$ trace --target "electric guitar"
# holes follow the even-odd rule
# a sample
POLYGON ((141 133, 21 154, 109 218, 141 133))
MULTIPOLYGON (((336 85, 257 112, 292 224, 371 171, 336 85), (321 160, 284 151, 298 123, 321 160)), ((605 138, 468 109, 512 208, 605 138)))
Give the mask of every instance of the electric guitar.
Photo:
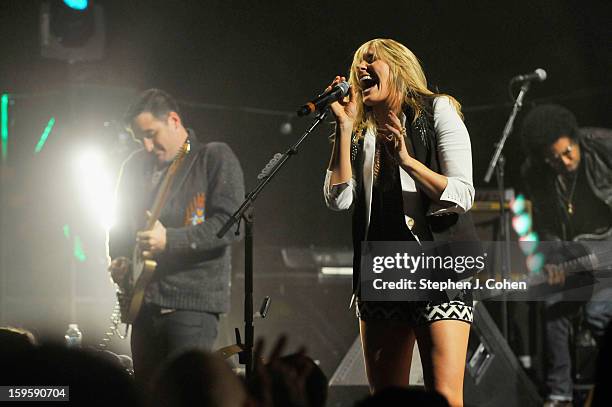
MULTIPOLYGON (((137 244, 133 250, 132 260, 127 273, 119 287, 117 293, 117 297, 120 307, 121 322, 128 324, 133 323, 139 313, 143 303, 146 289, 150 282, 157 265, 157 261, 150 259, 146 259, 142 257, 142 251, 137 244)), ((177 171, 190 150, 190 145, 188 140, 183 145, 170 165, 159 188, 144 230, 148 231, 152 229, 158 219, 167 199, 177 171)))
MULTIPOLYGON (((605 232, 598 234, 584 234, 576 236, 564 249, 568 250, 563 253, 565 260, 556 265, 569 277, 579 273, 590 272, 603 274, 612 270, 612 245, 608 242, 612 241, 612 227, 605 232)), ((545 272, 530 274, 527 279, 528 286, 532 287, 546 283, 549 279, 545 272)), ((596 273, 592 276, 596 277, 596 273)))

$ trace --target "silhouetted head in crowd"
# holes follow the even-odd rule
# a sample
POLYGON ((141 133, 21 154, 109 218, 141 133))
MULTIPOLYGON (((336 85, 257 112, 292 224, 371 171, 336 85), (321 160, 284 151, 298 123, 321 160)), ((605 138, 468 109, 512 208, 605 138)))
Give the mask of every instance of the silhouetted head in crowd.
POLYGON ((0 353, 9 353, 25 351, 33 349, 36 345, 36 339, 32 333, 24 329, 9 327, 0 327, 0 353))
POLYGON ((130 375, 133 375, 133 361, 128 355, 118 354, 108 350, 102 350, 98 352, 98 356, 103 359, 107 360, 124 370, 130 375))
POLYGON ((416 406, 439 407, 450 407, 444 396, 434 392, 427 392, 422 390, 410 389, 398 387, 389 387, 370 396, 361 401, 356 403, 354 407, 378 407, 401 406, 416 406))
POLYGON ((161 407, 179 406, 226 407, 236 407, 249 406, 250 402, 246 389, 242 382, 232 371, 228 364, 217 355, 194 349, 181 354, 167 362, 162 368, 154 384, 151 405, 161 407))
POLYGON ((28 351, 10 356, 3 360, 3 366, 10 370, 9 374, 4 374, 3 385, 22 385, 69 386, 69 396, 74 405, 125 405, 137 407, 143 405, 130 376, 116 364, 102 358, 98 352, 67 348, 63 345, 43 344, 28 351))

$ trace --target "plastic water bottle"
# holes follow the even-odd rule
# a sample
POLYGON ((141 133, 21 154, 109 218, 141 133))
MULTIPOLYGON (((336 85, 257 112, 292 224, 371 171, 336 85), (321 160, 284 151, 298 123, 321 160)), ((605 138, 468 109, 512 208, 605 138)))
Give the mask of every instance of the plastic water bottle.
POLYGON ((65 342, 67 347, 72 348, 80 348, 82 341, 82 334, 79 329, 77 324, 69 324, 65 336, 65 342))

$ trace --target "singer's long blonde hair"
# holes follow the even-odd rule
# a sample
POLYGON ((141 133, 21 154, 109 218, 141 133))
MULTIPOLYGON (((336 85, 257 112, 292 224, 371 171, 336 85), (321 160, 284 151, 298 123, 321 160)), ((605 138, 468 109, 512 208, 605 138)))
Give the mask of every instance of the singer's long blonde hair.
POLYGON ((418 59, 406 46, 392 39, 373 39, 360 46, 354 54, 349 76, 349 82, 355 91, 357 108, 357 114, 354 126, 355 131, 368 127, 375 127, 374 118, 369 109, 363 104, 362 89, 360 85, 358 67, 367 52, 371 52, 374 60, 379 59, 387 63, 390 69, 388 85, 390 89, 391 106, 402 109, 408 105, 414 112, 415 120, 424 109, 422 96, 447 96, 462 118, 461 106, 457 100, 450 95, 435 93, 427 89, 427 82, 424 72, 418 59))

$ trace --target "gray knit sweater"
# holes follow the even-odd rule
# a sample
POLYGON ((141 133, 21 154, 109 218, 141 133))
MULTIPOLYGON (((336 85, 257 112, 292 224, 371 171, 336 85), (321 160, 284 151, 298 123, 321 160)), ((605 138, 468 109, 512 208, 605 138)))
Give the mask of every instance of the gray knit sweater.
MULTIPOLYGON (((238 207, 244 198, 243 170, 228 144, 217 142, 201 144, 190 131, 191 151, 185 158, 178 170, 166 204, 161 213, 160 221, 167 229, 167 249, 157 258, 158 266, 146 291, 145 302, 155 304, 165 308, 170 308, 220 313, 229 311, 231 260, 231 243, 239 239, 233 228, 221 240, 215 236, 217 232, 238 207)), ((145 211, 151 207, 156 191, 151 191, 151 179, 154 163, 153 158, 142 149, 132 154, 123 165, 117 187, 117 222, 109 234, 109 253, 112 259, 122 256, 130 258, 134 245, 136 232, 144 227, 145 211)))

